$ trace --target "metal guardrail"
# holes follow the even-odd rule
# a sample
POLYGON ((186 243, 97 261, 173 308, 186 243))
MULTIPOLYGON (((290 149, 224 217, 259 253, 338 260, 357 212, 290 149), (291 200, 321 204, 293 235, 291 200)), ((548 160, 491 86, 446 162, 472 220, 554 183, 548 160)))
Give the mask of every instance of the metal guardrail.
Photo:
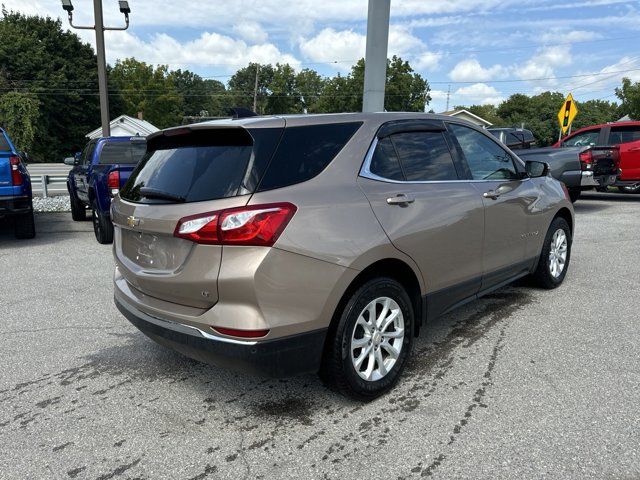
POLYGON ((41 193, 43 198, 47 198, 49 195, 49 190, 56 190, 57 193, 66 192, 66 184, 67 176, 53 175, 31 175, 32 188, 35 193, 41 193))

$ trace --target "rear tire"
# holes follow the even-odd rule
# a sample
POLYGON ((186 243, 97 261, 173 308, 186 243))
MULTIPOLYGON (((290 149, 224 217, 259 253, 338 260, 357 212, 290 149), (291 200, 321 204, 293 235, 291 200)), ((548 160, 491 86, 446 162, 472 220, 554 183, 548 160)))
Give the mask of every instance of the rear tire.
POLYGON ((579 199, 581 195, 581 190, 571 189, 569 190, 569 196, 572 203, 574 203, 579 199))
POLYGON ((357 400, 371 400, 390 390, 398 380, 409 356, 412 344, 415 317, 411 301, 404 287, 394 279, 380 277, 370 280, 353 292, 342 309, 336 313, 338 317, 327 338, 321 369, 319 373, 321 378, 327 386, 357 400))
POLYGON ((72 219, 75 221, 82 221, 86 220, 86 210, 85 205, 72 194, 70 194, 70 200, 72 219))
POLYGON ((640 193, 640 185, 636 185, 638 186, 622 186, 618 187, 618 189, 621 193, 636 194, 640 193))
POLYGON ((36 233, 35 230, 34 214, 32 210, 30 213, 18 215, 14 216, 14 234, 17 239, 30 239, 34 238, 36 233))
POLYGON ((94 199, 92 203, 92 218, 95 236, 97 241, 101 244, 111 244, 113 241, 114 228, 110 218, 100 212, 94 199))
POLYGON ((560 217, 556 217, 552 222, 546 235, 541 253, 536 270, 532 276, 536 283, 542 288, 551 289, 557 288, 563 281, 566 275, 570 261, 572 241, 571 230, 566 220, 560 217))

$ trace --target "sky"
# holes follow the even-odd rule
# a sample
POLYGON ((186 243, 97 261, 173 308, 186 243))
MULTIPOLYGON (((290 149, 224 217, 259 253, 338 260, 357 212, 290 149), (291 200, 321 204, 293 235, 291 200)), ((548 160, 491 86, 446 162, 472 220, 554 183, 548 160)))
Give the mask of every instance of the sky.
MULTIPOLYGON (((516 93, 533 94, 548 90, 572 93, 577 100, 599 99, 616 101, 614 90, 625 76, 640 82, 640 1, 611 0, 559 1, 539 0, 391 0, 391 19, 388 56, 399 55, 430 83, 432 100, 427 109, 439 112, 446 110, 448 90, 450 106, 497 103, 516 93)), ((252 62, 269 63, 288 63, 297 69, 311 68, 326 76, 349 73, 350 68, 365 52, 367 0, 129 0, 131 27, 126 32, 106 32, 107 61, 112 64, 118 59, 130 57, 153 64, 167 64, 171 69, 186 68, 205 77, 226 82, 234 71, 252 62)), ((68 24, 58 0, 1 0, 9 10, 62 18, 66 29, 68 24)), ((73 0, 75 24, 93 24, 92 0, 73 0)), ((102 0, 106 24, 118 26, 124 22, 116 0, 102 0)), ((92 31, 76 31, 84 41, 95 44, 92 31)))

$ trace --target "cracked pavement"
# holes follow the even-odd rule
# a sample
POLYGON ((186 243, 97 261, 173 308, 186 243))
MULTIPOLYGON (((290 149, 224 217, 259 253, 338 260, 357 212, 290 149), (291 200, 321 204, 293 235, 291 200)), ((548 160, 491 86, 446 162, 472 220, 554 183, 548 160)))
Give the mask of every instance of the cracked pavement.
POLYGON ((576 204, 576 232, 570 269, 564 285, 553 292, 534 289, 524 281, 469 304, 423 329, 403 378, 392 392, 369 404, 353 402, 326 390, 313 374, 281 381, 252 377, 197 363, 151 342, 126 321, 113 306, 111 280, 113 265, 110 247, 96 244, 90 222, 73 223, 69 214, 37 214, 38 237, 32 241, 14 241, 9 229, 0 227, 0 274, 4 281, 0 301, 0 479, 251 478, 532 478, 640 478, 640 321, 636 311, 640 286, 640 195, 586 194, 576 204))

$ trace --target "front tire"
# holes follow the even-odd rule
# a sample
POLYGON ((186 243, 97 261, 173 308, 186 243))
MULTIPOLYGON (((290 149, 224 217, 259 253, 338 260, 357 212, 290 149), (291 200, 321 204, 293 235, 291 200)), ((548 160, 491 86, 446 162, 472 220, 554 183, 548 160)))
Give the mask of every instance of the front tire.
POLYGON ((113 241, 114 228, 110 218, 100 212, 98 208, 95 199, 92 203, 92 219, 96 240, 101 244, 111 244, 113 241))
POLYGON ((544 288, 549 289, 557 288, 563 281, 566 275, 570 260, 572 241, 571 230, 566 220, 562 218, 558 217, 553 220, 546 235, 542 250, 536 270, 532 276, 538 285, 544 288))
POLYGON ((409 356, 412 344, 415 316, 410 298, 402 285, 391 278, 380 277, 370 280, 356 290, 349 298, 343 309, 339 312, 335 328, 330 331, 320 372, 321 379, 330 387, 353 399, 369 401, 391 389, 398 380, 409 356))

